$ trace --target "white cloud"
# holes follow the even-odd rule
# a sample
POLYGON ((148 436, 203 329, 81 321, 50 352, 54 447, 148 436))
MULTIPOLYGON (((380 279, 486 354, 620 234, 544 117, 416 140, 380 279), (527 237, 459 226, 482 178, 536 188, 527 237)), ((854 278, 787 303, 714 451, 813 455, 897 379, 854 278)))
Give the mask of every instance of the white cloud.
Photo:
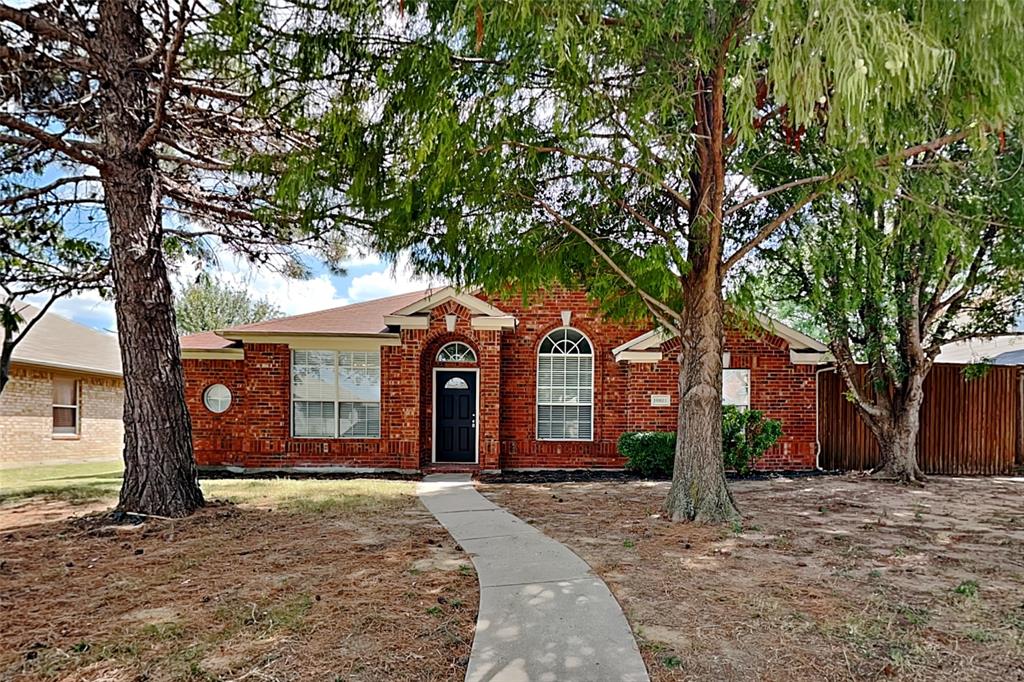
POLYGON ((413 274, 407 260, 403 258, 398 261, 397 266, 393 268, 389 266, 381 270, 354 277, 347 291, 347 297, 353 302, 368 300, 421 290, 437 284, 429 278, 420 277, 413 274))
MULTIPOLYGON (((306 280, 290 279, 271 269, 256 267, 242 259, 227 255, 219 258, 219 269, 210 272, 218 278, 235 286, 246 289, 254 297, 267 299, 281 310, 284 315, 295 315, 408 292, 417 291, 441 284, 437 281, 413 275, 406 258, 400 259, 396 268, 382 261, 379 256, 366 254, 357 256, 342 265, 349 267, 378 265, 379 269, 352 278, 342 292, 329 274, 321 274, 306 280)), ((102 300, 96 292, 85 292, 56 302, 51 309, 58 314, 91 327, 104 330, 117 330, 113 301, 102 300)), ((179 285, 194 280, 199 273, 198 263, 188 259, 178 264, 171 276, 179 285)), ((35 296, 28 300, 35 305, 45 304, 46 296, 35 296)))
MULTIPOLYGON (((96 291, 87 291, 76 295, 63 298, 55 302, 49 310, 61 316, 82 324, 101 330, 116 331, 116 318, 113 301, 103 300, 96 291)), ((28 297, 28 302, 38 307, 44 305, 48 299, 47 295, 41 294, 28 297)))
POLYGON ((257 269, 250 269, 233 272, 224 272, 221 279, 238 287, 244 288, 256 298, 265 298, 277 307, 286 315, 293 315, 345 305, 351 301, 346 297, 340 296, 329 276, 324 274, 305 280, 290 279, 276 272, 257 269))

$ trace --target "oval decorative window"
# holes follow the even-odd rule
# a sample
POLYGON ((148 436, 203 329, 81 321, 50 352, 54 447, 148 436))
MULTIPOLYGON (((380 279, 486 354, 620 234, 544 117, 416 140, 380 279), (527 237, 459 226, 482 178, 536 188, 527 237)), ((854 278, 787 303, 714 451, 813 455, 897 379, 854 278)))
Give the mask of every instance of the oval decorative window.
POLYGON ((469 389, 468 383, 460 377, 452 377, 445 383, 444 388, 447 389, 469 389))
POLYGON ((461 342, 452 342, 443 346, 438 352, 436 358, 438 363, 459 362, 476 362, 476 355, 472 348, 466 344, 461 342))
POLYGON ((223 413, 228 409, 231 403, 232 396, 230 391, 224 384, 214 384, 205 389, 203 396, 203 402, 207 409, 214 413, 223 413))

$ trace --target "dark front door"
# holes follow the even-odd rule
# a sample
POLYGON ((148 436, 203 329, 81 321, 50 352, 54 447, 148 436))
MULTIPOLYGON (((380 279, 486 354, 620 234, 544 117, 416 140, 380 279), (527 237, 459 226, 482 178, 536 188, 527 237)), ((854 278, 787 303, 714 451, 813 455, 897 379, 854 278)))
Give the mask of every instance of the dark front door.
POLYGON ((435 433, 435 462, 467 462, 471 463, 476 461, 476 373, 464 371, 437 371, 435 387, 436 396, 435 433))

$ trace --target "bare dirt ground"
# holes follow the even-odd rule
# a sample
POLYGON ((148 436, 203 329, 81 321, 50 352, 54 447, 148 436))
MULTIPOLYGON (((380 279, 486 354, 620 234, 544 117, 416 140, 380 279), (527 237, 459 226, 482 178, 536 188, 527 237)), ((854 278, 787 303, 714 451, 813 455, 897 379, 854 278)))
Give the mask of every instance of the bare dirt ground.
POLYGON ((740 525, 713 527, 670 523, 660 516, 667 483, 607 482, 482 486, 486 495, 574 549, 607 581, 626 612, 654 680, 833 680, 856 679, 944 680, 1024 680, 1024 479, 933 479, 924 487, 899 487, 853 476, 738 482, 731 485, 745 518, 740 525))
POLYGON ((152 520, 139 526, 108 526, 96 515, 53 521, 53 516, 91 509, 99 504, 95 499, 75 508, 64 501, 41 498, 18 500, 0 507, 0 680, 126 681, 133 680, 446 680, 464 677, 477 610, 477 582, 470 561, 416 499, 412 483, 374 482, 371 490, 361 491, 358 482, 326 482, 318 498, 288 484, 286 497, 274 494, 261 502, 259 485, 241 482, 231 489, 249 501, 211 506, 185 521, 152 520))

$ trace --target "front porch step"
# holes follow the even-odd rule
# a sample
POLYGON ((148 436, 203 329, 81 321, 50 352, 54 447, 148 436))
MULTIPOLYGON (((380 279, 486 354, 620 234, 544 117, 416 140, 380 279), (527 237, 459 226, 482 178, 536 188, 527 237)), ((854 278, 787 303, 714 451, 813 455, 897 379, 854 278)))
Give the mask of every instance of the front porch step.
POLYGON ((466 464, 453 463, 449 464, 433 464, 422 467, 422 473, 425 475, 440 473, 469 473, 474 474, 479 472, 480 468, 478 464, 466 464))

